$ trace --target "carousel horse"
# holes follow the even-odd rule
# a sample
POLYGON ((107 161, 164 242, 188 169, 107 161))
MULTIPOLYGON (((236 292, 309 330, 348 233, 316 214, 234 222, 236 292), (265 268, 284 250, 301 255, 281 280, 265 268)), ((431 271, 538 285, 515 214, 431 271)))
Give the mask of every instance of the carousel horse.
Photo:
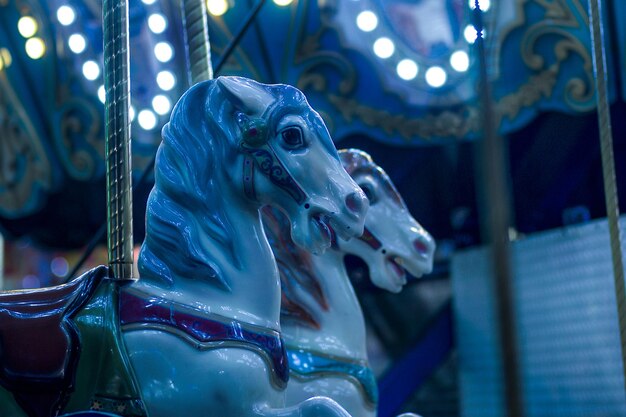
POLYGON ((347 273, 343 259, 347 254, 357 255, 367 263, 372 283, 391 292, 399 292, 407 281, 406 270, 417 278, 432 271, 435 244, 432 238, 411 215, 398 192, 386 174, 366 153, 356 150, 343 150, 338 152, 345 168, 369 198, 370 206, 366 219, 364 233, 360 238, 346 241, 339 236, 334 241, 334 249, 316 257, 297 247, 289 237, 288 222, 281 213, 271 208, 264 208, 264 222, 281 274, 282 295, 281 324, 287 348, 291 377, 287 390, 288 404, 294 404, 317 395, 332 397, 353 416, 376 416, 377 388, 374 376, 368 365, 365 328, 363 314, 347 273))
POLYGON ((299 90, 285 85, 265 85, 240 77, 222 77, 195 85, 181 97, 163 131, 163 141, 158 150, 155 171, 155 185, 147 202, 146 235, 138 260, 141 279, 125 286, 110 282, 103 266, 61 287, 0 295, 0 400, 13 403, 0 407, 1 416, 47 416, 90 409, 127 416, 171 417, 184 414, 191 417, 214 416, 349 417, 343 408, 328 398, 316 397, 285 409, 285 390, 289 375, 285 349, 280 332, 280 281, 276 263, 262 226, 259 208, 268 205, 278 208, 289 218, 292 240, 313 253, 323 253, 335 234, 347 239, 362 234, 368 199, 344 169, 324 123, 299 90), (30 317, 40 334, 16 331, 30 317), (48 328, 65 351, 52 344, 41 346, 48 328), (46 362, 37 355, 45 350, 53 358, 46 362), (49 381, 63 382, 51 388, 49 381))

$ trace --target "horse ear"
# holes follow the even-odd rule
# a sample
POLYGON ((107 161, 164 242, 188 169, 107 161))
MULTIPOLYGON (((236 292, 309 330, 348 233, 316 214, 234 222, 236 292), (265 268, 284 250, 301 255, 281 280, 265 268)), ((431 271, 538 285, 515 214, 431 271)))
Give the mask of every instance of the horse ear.
POLYGON ((220 89, 235 108, 249 115, 255 115, 259 116, 275 101, 275 97, 270 94, 263 85, 247 78, 231 76, 222 76, 217 78, 216 82, 220 89))

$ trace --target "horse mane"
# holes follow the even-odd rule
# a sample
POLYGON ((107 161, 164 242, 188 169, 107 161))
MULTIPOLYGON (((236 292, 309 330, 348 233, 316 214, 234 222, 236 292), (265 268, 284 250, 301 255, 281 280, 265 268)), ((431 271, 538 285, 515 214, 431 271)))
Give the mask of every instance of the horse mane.
POLYGON ((303 292, 311 296, 323 310, 328 310, 329 307, 321 286, 315 275, 311 253, 297 246, 292 240, 289 233, 290 225, 285 215, 277 209, 267 206, 262 209, 264 228, 276 260, 280 277, 281 287, 281 319, 283 323, 292 322, 316 329, 321 327, 314 314, 301 297, 303 292))
POLYGON ((234 124, 228 124, 229 118, 223 116, 230 108, 215 81, 211 80, 197 84, 186 92, 173 109, 170 120, 162 130, 163 141, 158 148, 155 169, 155 184, 148 199, 146 217, 146 236, 139 255, 138 264, 141 277, 171 286, 175 277, 205 280, 228 291, 229 286, 218 264, 210 257, 211 248, 207 248, 207 235, 218 250, 234 265, 240 265, 233 243, 234 232, 225 215, 229 208, 220 196, 219 182, 214 179, 221 169, 220 161, 228 160, 230 149, 229 139, 234 133, 234 124))

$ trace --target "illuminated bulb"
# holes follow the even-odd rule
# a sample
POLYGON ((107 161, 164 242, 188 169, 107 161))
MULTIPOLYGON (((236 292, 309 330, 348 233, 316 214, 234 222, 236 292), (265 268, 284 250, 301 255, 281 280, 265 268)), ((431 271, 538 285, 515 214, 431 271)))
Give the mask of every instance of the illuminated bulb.
POLYGON ((293 1, 294 0, 273 0, 275 4, 282 7, 290 5, 293 1))
POLYGON ((57 19, 61 25, 66 26, 72 24, 75 20, 76 15, 75 14, 74 9, 67 5, 63 5, 57 9, 57 19))
POLYGON ((357 17, 356 21, 357 25, 361 30, 365 32, 369 32, 373 30, 377 27, 378 23, 378 19, 375 13, 371 11, 367 10, 360 13, 357 17))
POLYGON ((159 34, 166 30, 167 22, 164 16, 160 14, 156 13, 149 16, 148 21, 148 26, 151 31, 156 34, 159 34))
POLYGON ((410 80, 414 79, 417 75, 418 71, 418 67, 415 61, 408 59, 402 59, 397 65, 396 70, 399 77, 405 80, 410 80))
POLYGON ((34 275, 26 275, 22 280, 22 287, 25 289, 31 289, 38 288, 42 285, 38 277, 34 275))
POLYGON ((92 81, 98 78, 100 74, 100 69, 98 65, 95 61, 90 60, 85 62, 82 67, 83 74, 85 78, 92 81))
POLYGON ((166 42, 160 42, 155 45, 154 49, 154 53, 157 60, 164 63, 169 61, 173 55, 173 50, 170 44, 166 42))
POLYGON ((444 85, 447 79, 447 75, 444 69, 438 66, 433 66, 426 71, 425 76, 426 81, 431 87, 438 88, 444 85))
POLYGON ((0 57, 4 63, 4 67, 7 68, 12 64, 12 56, 7 48, 0 48, 0 57))
POLYGON ((392 56, 395 50, 395 46, 393 42, 389 38, 385 37, 381 37, 374 42, 373 47, 374 53, 379 57, 383 59, 388 58, 392 56))
POLYGON ((229 7, 227 0, 207 0, 206 4, 207 6, 208 12, 215 16, 221 16, 225 14, 229 7))
POLYGON ((143 3, 147 5, 151 5, 155 3, 156 0, 142 0, 143 3))
POLYGON ((102 85, 98 88, 98 92, 97 92, 99 100, 104 104, 105 102, 105 90, 104 85, 102 85))
POLYGON ((152 103, 153 108, 157 114, 161 115, 165 115, 170 111, 171 107, 171 103, 169 99, 164 95, 158 95, 153 98, 152 103))
POLYGON ((71 51, 77 54, 81 53, 85 50, 86 46, 86 40, 84 36, 80 34, 72 34, 68 39, 68 45, 71 51))
POLYGON ((50 268, 52 273, 57 276, 60 277, 64 277, 67 273, 69 269, 69 267, 68 263, 66 259, 62 257, 55 257, 51 262, 50 268))
POLYGON ((156 79, 157 83, 162 90, 169 91, 175 86, 176 82, 174 75, 168 71, 162 71, 157 74, 156 79))
POLYGON ((464 37, 468 43, 474 43, 477 37, 477 33, 475 27, 472 25, 468 25, 464 30, 464 37))
MULTIPOLYGON (((490 0, 480 0, 479 3, 481 11, 485 12, 489 10, 490 6, 490 0)), ((475 0, 470 0, 468 1, 470 9, 475 9, 475 0)))
MULTIPOLYGON (((472 44, 476 41, 477 37, 477 32, 474 26, 472 25, 468 25, 464 30, 464 37, 468 43, 472 44)), ((482 33, 483 37, 484 39, 486 35, 486 34, 485 30, 483 29, 482 33)))
POLYGON ((468 70, 469 66, 469 58, 468 54, 464 51, 455 51, 450 57, 450 64, 455 71, 460 72, 464 72, 468 70))
POLYGON ((32 59, 39 59, 45 54, 46 48, 45 44, 43 40, 37 37, 32 37, 26 41, 25 47, 27 55, 32 59))
POLYGON ((156 126, 157 120, 155 115, 152 111, 148 110, 141 110, 138 115, 138 122, 141 127, 145 130, 151 130, 156 126))
POLYGON ((4 68, 4 61, 0 55, 0 70, 1 72, 4 68))
POLYGON ((28 38, 32 37, 36 33, 38 29, 38 25, 34 18, 30 16, 24 16, 19 19, 18 24, 18 31, 24 38, 28 38))

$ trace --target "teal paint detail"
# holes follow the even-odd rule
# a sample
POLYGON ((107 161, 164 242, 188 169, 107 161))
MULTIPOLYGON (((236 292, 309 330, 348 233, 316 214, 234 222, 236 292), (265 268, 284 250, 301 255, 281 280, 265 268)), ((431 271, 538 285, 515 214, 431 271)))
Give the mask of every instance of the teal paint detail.
POLYGON ((145 406, 141 400, 140 391, 122 339, 119 321, 119 283, 104 278, 85 306, 72 320, 79 330, 81 342, 81 353, 77 368, 75 389, 64 412, 76 412, 90 409, 95 411, 112 412, 127 417, 146 417, 145 406))
MULTIPOLYGON (((608 29, 615 26, 615 38, 611 48, 607 52, 607 59, 613 58, 618 61, 613 64, 613 68, 618 68, 620 73, 615 75, 621 79, 621 90, 622 100, 626 100, 626 23, 626 2, 619 0, 614 0, 609 3, 605 4, 603 10, 605 15, 609 14, 612 18, 605 21, 605 38, 611 39, 612 34, 608 29)), ((608 78, 610 83, 613 77, 608 78)))
POLYGON ((366 361, 360 361, 356 362, 349 359, 328 356, 300 349, 291 349, 287 348, 287 354, 290 371, 293 375, 302 379, 308 379, 319 378, 325 376, 344 377, 357 381, 367 403, 374 406, 378 403, 378 389, 376 379, 373 372, 369 367, 366 361))

